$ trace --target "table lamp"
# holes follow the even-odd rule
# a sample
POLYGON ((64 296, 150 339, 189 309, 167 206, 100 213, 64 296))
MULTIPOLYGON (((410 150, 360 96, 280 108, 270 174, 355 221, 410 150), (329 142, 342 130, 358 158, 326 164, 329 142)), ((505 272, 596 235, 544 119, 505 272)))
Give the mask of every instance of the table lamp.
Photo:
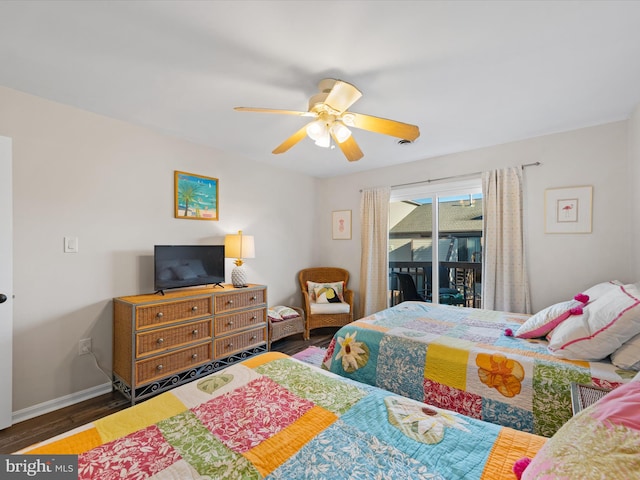
POLYGON ((229 234, 225 236, 225 258, 235 258, 235 262, 236 267, 232 270, 231 278, 233 286, 237 288, 248 287, 243 259, 250 258, 255 258, 254 237, 249 235, 244 235, 241 230, 236 234, 229 234))

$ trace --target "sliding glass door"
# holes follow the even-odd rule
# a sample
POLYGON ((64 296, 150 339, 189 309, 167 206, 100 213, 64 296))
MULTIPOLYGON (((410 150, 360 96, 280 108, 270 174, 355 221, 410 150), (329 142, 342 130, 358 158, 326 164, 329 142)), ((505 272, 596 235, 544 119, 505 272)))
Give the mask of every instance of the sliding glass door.
POLYGON ((408 295, 403 292, 398 281, 398 273, 410 276, 420 296, 429 302, 472 307, 481 307, 480 291, 482 264, 482 199, 480 178, 465 181, 399 188, 392 190, 390 209, 389 247, 390 301, 392 305, 407 299, 408 295))

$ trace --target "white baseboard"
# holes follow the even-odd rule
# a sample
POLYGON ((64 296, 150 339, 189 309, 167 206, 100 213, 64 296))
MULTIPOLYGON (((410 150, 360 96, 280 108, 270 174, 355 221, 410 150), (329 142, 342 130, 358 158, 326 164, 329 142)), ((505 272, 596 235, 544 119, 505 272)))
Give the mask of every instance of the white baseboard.
POLYGON ((12 413, 12 424, 18 423, 74 404, 108 393, 112 391, 112 383, 105 383, 82 391, 44 402, 12 413))

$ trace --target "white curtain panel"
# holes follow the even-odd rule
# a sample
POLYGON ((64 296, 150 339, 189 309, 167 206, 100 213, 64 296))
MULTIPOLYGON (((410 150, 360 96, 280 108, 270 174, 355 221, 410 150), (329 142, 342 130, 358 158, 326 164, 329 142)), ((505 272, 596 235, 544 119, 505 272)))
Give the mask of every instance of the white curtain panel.
POLYGON ((483 173, 482 178, 483 200, 484 207, 483 218, 484 256, 482 275, 482 294, 483 308, 518 313, 531 313, 530 297, 524 245, 523 196, 523 179, 521 167, 513 167, 483 173))
POLYGON ((362 190, 361 199, 361 260, 359 297, 360 295, 360 312, 363 317, 384 309, 388 306, 387 296, 388 292, 388 225, 390 194, 390 187, 377 187, 362 190))

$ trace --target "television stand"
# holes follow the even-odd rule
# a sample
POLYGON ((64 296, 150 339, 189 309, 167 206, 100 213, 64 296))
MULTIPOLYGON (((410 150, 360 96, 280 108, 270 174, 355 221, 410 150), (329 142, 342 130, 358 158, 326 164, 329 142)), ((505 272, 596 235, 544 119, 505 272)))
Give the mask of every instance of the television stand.
POLYGON ((216 286, 220 286, 219 287, 224 289, 224 285, 220 282, 217 282, 212 285, 212 288, 215 288, 216 286))

